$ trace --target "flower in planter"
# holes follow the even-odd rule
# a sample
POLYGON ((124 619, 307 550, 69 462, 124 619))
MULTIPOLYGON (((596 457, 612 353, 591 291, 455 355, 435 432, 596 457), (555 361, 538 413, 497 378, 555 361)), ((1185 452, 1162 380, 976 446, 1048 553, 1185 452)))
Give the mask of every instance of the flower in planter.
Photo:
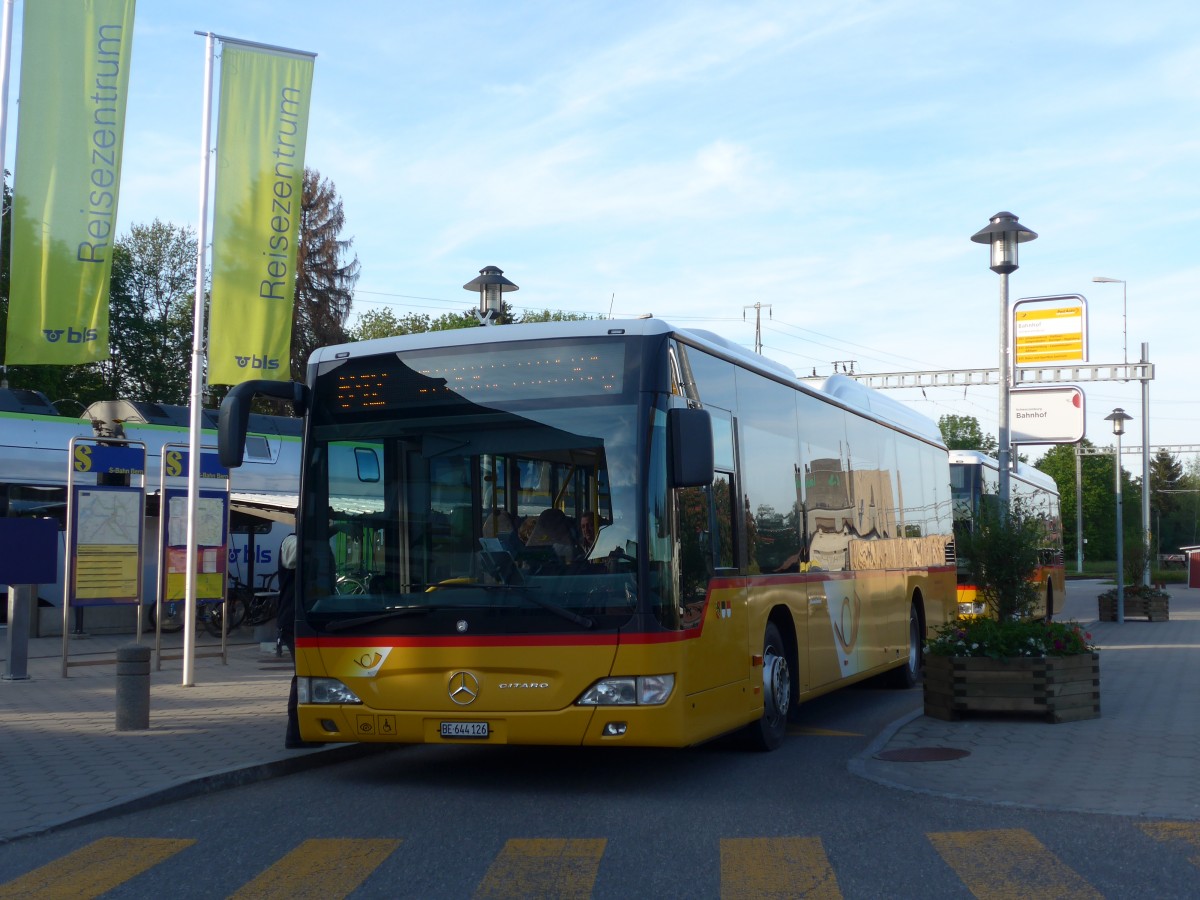
MULTIPOLYGON (((1155 587, 1138 584, 1124 585, 1124 594, 1127 603, 1130 599, 1150 600, 1169 600, 1170 594, 1164 590, 1155 587)), ((1098 595, 1098 600, 1116 602, 1118 591, 1115 587, 1098 595)))
POLYGON ((931 656, 1008 658, 1021 657, 1061 657, 1092 653, 1096 649, 1091 642, 1091 634, 1082 630, 1078 622, 1048 622, 1038 619, 998 620, 982 618, 964 619, 939 626, 925 645, 925 652, 931 656))

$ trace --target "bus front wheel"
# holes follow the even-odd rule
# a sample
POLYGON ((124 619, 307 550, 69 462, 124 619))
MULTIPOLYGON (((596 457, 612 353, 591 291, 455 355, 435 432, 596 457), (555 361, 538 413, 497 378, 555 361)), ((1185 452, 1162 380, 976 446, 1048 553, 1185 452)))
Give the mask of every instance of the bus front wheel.
POLYGON ((922 636, 919 615, 915 599, 910 606, 907 627, 907 642, 905 664, 892 671, 892 683, 896 688, 907 689, 916 686, 919 680, 922 661, 922 636))
POLYGON ((750 737, 755 748, 766 751, 774 750, 782 744, 786 731, 789 708, 791 704, 791 676, 784 642, 777 626, 772 622, 768 622, 764 633, 763 666, 763 716, 750 726, 750 737))

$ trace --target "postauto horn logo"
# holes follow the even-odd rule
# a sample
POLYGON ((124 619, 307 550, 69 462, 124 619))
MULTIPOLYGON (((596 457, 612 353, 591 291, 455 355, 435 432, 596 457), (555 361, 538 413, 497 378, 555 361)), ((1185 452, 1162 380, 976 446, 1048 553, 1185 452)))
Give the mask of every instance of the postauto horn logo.
POLYGON ((269 358, 264 355, 260 357, 256 355, 246 356, 235 355, 235 361, 239 368, 246 368, 268 370, 278 370, 280 363, 279 358, 269 358))
POLYGON ((72 327, 65 329, 44 329, 43 334, 48 343, 57 343, 65 337, 68 344, 80 344, 98 340, 98 330, 85 327, 77 330, 72 327))

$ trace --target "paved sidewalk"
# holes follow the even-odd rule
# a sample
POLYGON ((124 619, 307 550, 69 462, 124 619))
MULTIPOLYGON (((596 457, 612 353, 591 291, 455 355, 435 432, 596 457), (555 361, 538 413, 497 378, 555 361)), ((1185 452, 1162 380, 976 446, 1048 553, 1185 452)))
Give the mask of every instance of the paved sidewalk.
MULTIPOLYGON (((115 731, 115 664, 71 666, 69 678, 61 678, 62 637, 31 639, 27 681, 0 681, 0 842, 117 810, 128 810, 286 773, 377 749, 347 745, 297 751, 282 747, 291 663, 239 633, 230 647, 228 666, 215 657, 195 660, 194 686, 182 687, 182 661, 165 659, 160 672, 153 665, 149 730, 115 731)), ((912 692, 914 713, 895 723, 849 766, 853 773, 888 786, 935 795, 1025 807, 1200 820, 1200 590, 1173 587, 1169 622, 1096 623, 1096 595, 1106 587, 1098 582, 1070 582, 1066 615, 1085 624, 1101 648, 1101 719, 1055 725, 1028 719, 974 718, 948 723, 921 716, 919 691, 912 692), (876 758, 884 749, 952 748, 970 751, 963 759, 936 762, 892 762, 876 758)), ((115 650, 133 639, 125 635, 70 640, 70 660, 115 659, 115 650)), ((7 635, 0 631, 0 661, 7 648, 7 635)), ((200 636, 203 650, 213 650, 210 637, 200 636)))
MULTIPOLYGON (((182 661, 165 659, 159 672, 152 656, 149 730, 118 732, 115 726, 116 664, 72 665, 62 678, 62 636, 30 639, 27 681, 0 680, 0 842, 93 816, 244 783, 319 764, 358 748, 334 745, 310 750, 284 750, 287 699, 292 664, 238 631, 229 647, 227 666, 217 657, 195 659, 193 687, 182 687, 182 661)), ((115 658, 116 648, 133 643, 133 635, 93 635, 68 641, 71 663, 115 658)), ((181 635, 164 636, 163 657, 180 653, 181 635)), ((220 649, 206 634, 198 638, 198 654, 220 649)), ((0 629, 0 660, 7 655, 7 634, 0 629)), ((154 648, 152 632, 142 642, 154 648)), ((7 662, 0 662, 0 675, 7 671, 7 662)))
POLYGON ((1021 718, 969 718, 952 723, 925 717, 920 710, 896 723, 850 765, 852 772, 885 785, 935 795, 1023 807, 1195 820, 1200 818, 1200 590, 1170 586, 1170 621, 1150 623, 1144 619, 1128 619, 1123 623, 1097 622, 1096 594, 1112 587, 1096 581, 1069 582, 1066 616, 1084 624, 1100 649, 1101 717, 1062 725, 1021 718), (962 759, 931 762, 895 762, 878 759, 879 752, 918 748, 952 748, 970 752, 962 759))

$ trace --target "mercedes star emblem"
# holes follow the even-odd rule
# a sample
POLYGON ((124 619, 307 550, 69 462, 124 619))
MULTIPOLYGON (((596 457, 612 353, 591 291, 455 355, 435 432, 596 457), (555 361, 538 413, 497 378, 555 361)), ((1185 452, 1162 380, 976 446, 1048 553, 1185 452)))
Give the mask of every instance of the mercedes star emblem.
POLYGON ((460 671, 452 675, 449 682, 449 697, 455 704, 464 706, 470 704, 477 698, 480 688, 477 678, 468 672, 460 671))

